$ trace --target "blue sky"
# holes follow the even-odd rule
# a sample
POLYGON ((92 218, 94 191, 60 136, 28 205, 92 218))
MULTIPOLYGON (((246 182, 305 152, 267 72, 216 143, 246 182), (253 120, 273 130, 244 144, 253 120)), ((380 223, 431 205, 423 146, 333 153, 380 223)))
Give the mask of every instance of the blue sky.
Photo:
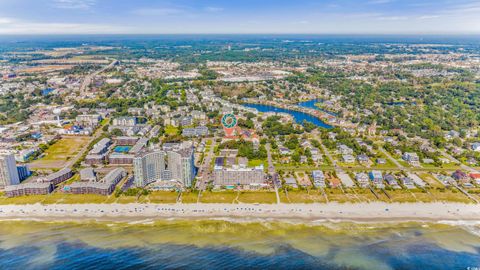
POLYGON ((324 34, 480 34, 480 0, 335 0, 170 0, 4 0, 0 0, 0 34, 110 34, 129 33, 133 34, 190 33, 301 33, 324 34))

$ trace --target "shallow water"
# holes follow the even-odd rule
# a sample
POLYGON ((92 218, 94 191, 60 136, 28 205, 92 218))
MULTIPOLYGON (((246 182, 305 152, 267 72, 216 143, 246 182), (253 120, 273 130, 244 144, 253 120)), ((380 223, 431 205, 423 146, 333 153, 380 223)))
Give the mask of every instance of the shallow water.
POLYGON ((382 224, 317 221, 303 224, 293 222, 213 220, 181 220, 159 221, 146 220, 141 222, 58 222, 0 221, 0 269, 252 269, 450 269, 463 269, 480 266, 480 237, 477 233, 480 229, 479 224, 440 224, 422 223, 382 224))

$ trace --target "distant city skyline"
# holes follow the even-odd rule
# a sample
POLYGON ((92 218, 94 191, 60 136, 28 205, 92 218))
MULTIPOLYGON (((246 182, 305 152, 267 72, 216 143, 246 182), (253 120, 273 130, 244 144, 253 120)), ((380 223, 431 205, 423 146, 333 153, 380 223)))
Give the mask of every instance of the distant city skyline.
POLYGON ((281 0, 234 0, 230 1, 210 0, 182 0, 170 1, 138 0, 134 1, 118 0, 1 0, 0 5, 0 34, 256 34, 260 33, 279 34, 453 34, 480 34, 480 1, 464 0, 427 0, 423 1, 405 0, 336 0, 299 0, 295 1, 281 0))

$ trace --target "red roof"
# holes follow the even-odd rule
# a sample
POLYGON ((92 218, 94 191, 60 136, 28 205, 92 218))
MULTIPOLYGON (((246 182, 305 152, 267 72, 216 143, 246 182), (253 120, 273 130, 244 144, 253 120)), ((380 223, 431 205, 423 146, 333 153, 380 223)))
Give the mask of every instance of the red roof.
POLYGON ((480 179, 480 173, 470 173, 470 177, 474 179, 480 179))

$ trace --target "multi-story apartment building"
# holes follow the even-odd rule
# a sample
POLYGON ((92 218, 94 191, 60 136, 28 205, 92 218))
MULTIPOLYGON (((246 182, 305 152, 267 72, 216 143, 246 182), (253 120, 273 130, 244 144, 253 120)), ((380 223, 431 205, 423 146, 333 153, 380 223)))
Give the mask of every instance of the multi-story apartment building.
POLYGON ((20 183, 20 179, 16 165, 16 163, 15 158, 13 154, 2 154, 4 155, 0 155, 0 187, 2 188, 6 186, 13 185, 17 185, 20 183))
POLYGON ((192 145, 187 143, 185 144, 178 145, 167 150, 158 150, 151 152, 141 153, 136 156, 133 163, 134 164, 135 186, 142 187, 158 180, 163 181, 168 181, 172 180, 180 182, 184 186, 188 187, 192 185, 193 180, 195 176, 194 157, 194 153, 192 145))
POLYGON ((162 180, 162 175, 165 170, 165 151, 153 151, 155 152, 144 153, 139 155, 135 157, 133 161, 135 179, 134 177, 135 186, 142 187, 147 185, 158 180, 162 180))

